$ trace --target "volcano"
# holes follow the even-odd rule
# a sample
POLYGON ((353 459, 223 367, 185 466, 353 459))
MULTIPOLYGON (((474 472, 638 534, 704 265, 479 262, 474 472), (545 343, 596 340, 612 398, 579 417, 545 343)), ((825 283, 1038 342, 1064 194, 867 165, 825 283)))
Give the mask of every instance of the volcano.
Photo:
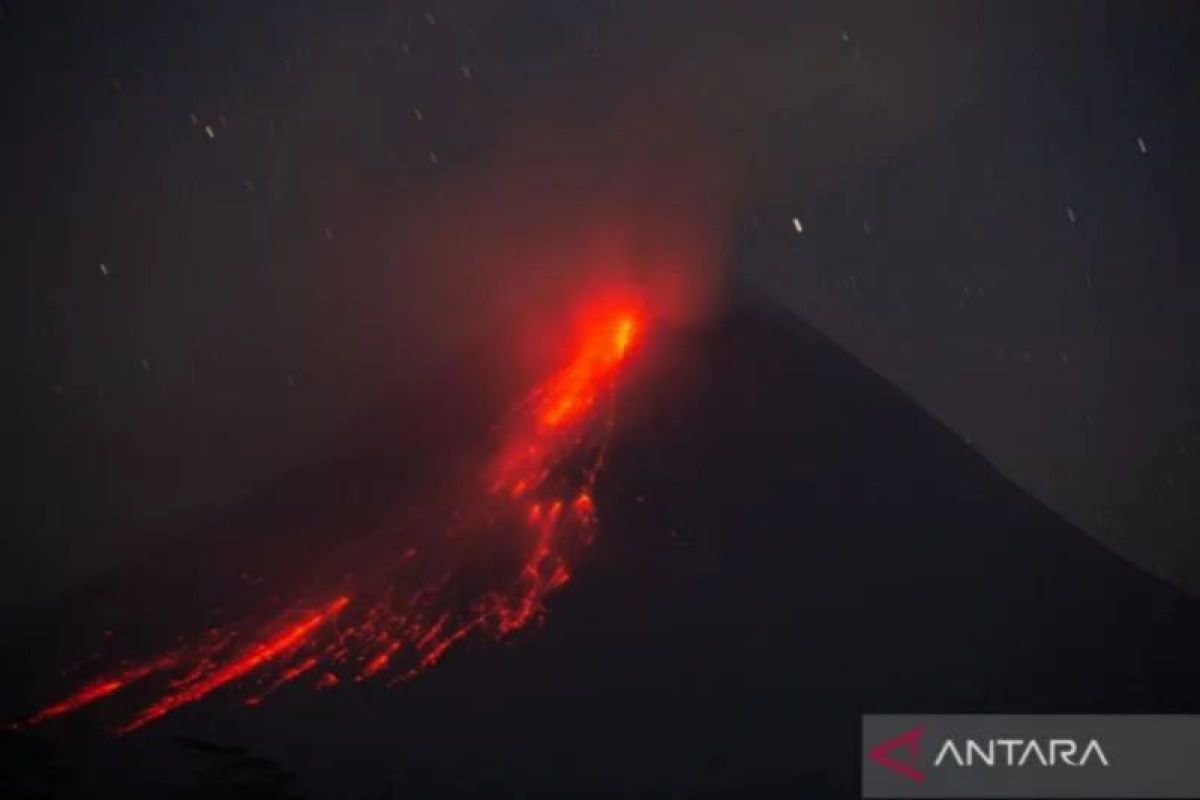
MULTIPOLYGON (((290 684, 255 709, 221 693, 121 739, 92 734, 85 717, 6 735, 8 782, 49 794, 323 796, 858 796, 859 715, 870 712, 1194 712, 1200 709, 1200 610, 1190 598, 1115 556, 1016 487, 965 442, 817 332, 782 312, 744 301, 701 328, 652 332, 618 392, 615 430, 594 488, 598 535, 570 582, 549 598, 544 622, 499 641, 465 642, 420 679, 392 689, 376 682, 351 683, 316 692, 290 684)), ((230 541, 254 538, 262 560, 304 561, 308 531, 341 529, 345 520, 382 519, 421 489, 389 494, 393 463, 408 463, 409 487, 421 486, 413 452, 434 433, 427 426, 398 454, 395 431, 367 430, 349 438, 338 455, 207 521, 230 541)), ((7 664, 60 631, 75 630, 104 602, 122 606, 115 616, 134 621, 147 598, 110 600, 141 579, 124 574, 30 630, 13 632, 7 664)), ((204 562, 176 557, 137 568, 156 577, 154 605, 190 608, 204 562)), ((27 706, 28 675, 6 678, 6 706, 27 706)), ((248 590, 209 582, 209 595, 248 590)), ((468 403, 440 413, 471 417, 468 403)))

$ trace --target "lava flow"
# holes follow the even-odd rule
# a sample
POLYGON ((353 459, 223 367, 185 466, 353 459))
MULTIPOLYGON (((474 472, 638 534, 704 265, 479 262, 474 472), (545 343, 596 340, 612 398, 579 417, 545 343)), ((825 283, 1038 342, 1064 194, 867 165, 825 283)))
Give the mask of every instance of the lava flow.
POLYGON ((478 485, 455 511, 434 514, 442 533, 436 547, 399 549, 386 570, 365 571, 382 577, 296 601, 281 615, 208 630, 163 653, 126 661, 24 719, 24 725, 37 725, 120 695, 129 701, 113 731, 124 735, 231 684, 248 685, 244 703, 255 706, 280 686, 303 679, 322 689, 344 682, 382 678, 392 684, 410 680, 438 662, 454 644, 474 635, 502 638, 541 617, 546 596, 570 580, 575 560, 594 538, 596 523, 593 491, 612 424, 612 397, 616 378, 640 332, 642 316, 629 308, 601 315, 585 328, 573 359, 539 384, 502 420, 493 453, 480 470, 478 485))

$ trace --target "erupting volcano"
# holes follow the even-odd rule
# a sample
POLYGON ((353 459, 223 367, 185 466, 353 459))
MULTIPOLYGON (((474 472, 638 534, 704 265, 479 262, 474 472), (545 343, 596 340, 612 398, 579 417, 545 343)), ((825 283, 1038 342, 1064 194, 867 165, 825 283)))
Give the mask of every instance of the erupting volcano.
POLYGON ((299 598, 265 620, 252 614, 240 623, 209 628, 159 653, 127 659, 27 718, 25 725, 37 725, 118 695, 135 695, 113 730, 126 734, 230 684, 247 684, 246 704, 254 705, 286 683, 304 680, 319 688, 380 677, 392 684, 410 680, 438 662, 450 647, 473 634, 501 638, 532 623, 543 612, 546 596, 569 581, 577 558, 593 539, 597 523, 592 493, 612 426, 615 382, 645 322, 636 308, 622 307, 594 316, 583 329, 569 362, 531 389, 495 427, 496 439, 472 489, 457 492, 454 507, 426 513, 438 528, 433 545, 397 547, 389 559, 373 552, 374 564, 360 565, 353 583, 299 598))

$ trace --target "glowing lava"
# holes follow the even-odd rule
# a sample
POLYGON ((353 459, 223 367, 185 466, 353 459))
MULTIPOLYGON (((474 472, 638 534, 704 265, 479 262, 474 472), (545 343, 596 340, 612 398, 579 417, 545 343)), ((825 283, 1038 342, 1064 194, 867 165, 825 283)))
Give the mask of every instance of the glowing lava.
POLYGON ((588 338, 582 351, 573 363, 550 383, 539 405, 538 419, 546 427, 558 427, 575 416, 586 413, 594 403, 596 394, 604 379, 623 359, 632 343, 637 328, 635 319, 630 313, 618 316, 596 335, 588 338))
POLYGON ((198 700, 220 687, 239 679, 285 654, 309 637, 321 626, 344 609, 351 602, 348 597, 342 596, 266 641, 255 644, 229 662, 184 682, 174 688, 160 699, 140 712, 130 721, 117 729, 118 733, 129 732, 146 724, 185 704, 198 700))
POLYGON ((308 676, 317 689, 389 675, 389 684, 410 680, 438 662, 454 644, 476 633, 501 638, 529 625, 543 613, 545 597, 569 581, 575 560, 594 538, 596 523, 593 490, 612 423, 612 392, 618 373, 640 333, 642 322, 638 312, 624 308, 596 317, 583 332, 569 362, 534 388, 500 424, 497 444, 481 470, 479 485, 466 505, 471 514, 443 514, 445 535, 434 548, 405 547, 385 578, 372 585, 332 591, 322 599, 301 599, 272 621, 209 630, 191 642, 93 678, 71 694, 28 717, 23 724, 37 725, 122 693, 134 683, 146 688, 146 698, 113 729, 126 734, 227 686, 257 677, 256 688, 244 701, 251 706, 284 685, 308 676))

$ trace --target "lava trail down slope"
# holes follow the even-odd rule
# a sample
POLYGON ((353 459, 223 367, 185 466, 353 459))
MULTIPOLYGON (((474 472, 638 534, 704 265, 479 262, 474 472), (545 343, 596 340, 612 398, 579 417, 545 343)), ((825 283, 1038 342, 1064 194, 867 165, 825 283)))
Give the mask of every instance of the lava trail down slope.
POLYGON ((255 705, 287 683, 304 680, 319 688, 380 677, 393 684, 410 680, 437 663, 451 646, 479 632, 499 639, 527 626, 543 612, 545 597, 569 581, 578 554, 590 545, 595 533, 594 487, 612 425, 612 396, 617 373, 639 333, 641 320, 635 309, 617 308, 590 319, 569 362, 536 386, 497 426, 495 449, 469 487, 455 494, 456 503, 443 514, 428 514, 438 529, 434 540, 384 549, 378 543, 370 558, 385 564, 355 571, 372 577, 343 581, 316 597, 292 601, 268 619, 248 619, 211 627, 150 656, 128 656, 22 721, 35 727, 135 689, 144 699, 141 706, 112 729, 124 735, 231 684, 250 683, 246 704, 255 705))
MULTIPOLYGON (((291 789, 308 796, 656 796, 857 797, 860 717, 863 712, 1200 712, 1200 614, 1194 601, 1110 553, 998 474, 974 449, 840 349, 793 317, 745 301, 707 325, 637 337, 637 367, 621 383, 620 414, 590 498, 603 513, 603 526, 537 635, 522 638, 521 646, 472 646, 397 693, 380 681, 350 679, 323 692, 303 691, 296 681, 277 690, 288 696, 257 710, 214 698, 128 736, 60 742, 40 757, 44 769, 68 786, 104 786, 134 796, 193 781, 178 737, 203 737, 253 755, 296 779, 291 789)), ((564 516, 594 463, 589 455, 563 471, 577 477, 506 508, 532 516, 531 502, 562 500, 564 516)), ((500 474, 524 474, 529 465, 517 453, 494 462, 500 474)), ((327 623, 336 630, 355 609, 354 599, 327 623)), ((513 591, 504 608, 519 616, 524 592, 513 591)), ((298 647, 288 666, 302 668, 307 651, 298 647)), ((48 723, 25 732, 33 737, 56 728, 48 723)), ((509 585, 530 587, 517 568, 509 585)), ((389 648, 381 639, 370 652, 374 658, 389 648)), ((332 612, 317 603, 306 614, 332 612)), ((560 387, 577 383, 563 372, 560 387)))

